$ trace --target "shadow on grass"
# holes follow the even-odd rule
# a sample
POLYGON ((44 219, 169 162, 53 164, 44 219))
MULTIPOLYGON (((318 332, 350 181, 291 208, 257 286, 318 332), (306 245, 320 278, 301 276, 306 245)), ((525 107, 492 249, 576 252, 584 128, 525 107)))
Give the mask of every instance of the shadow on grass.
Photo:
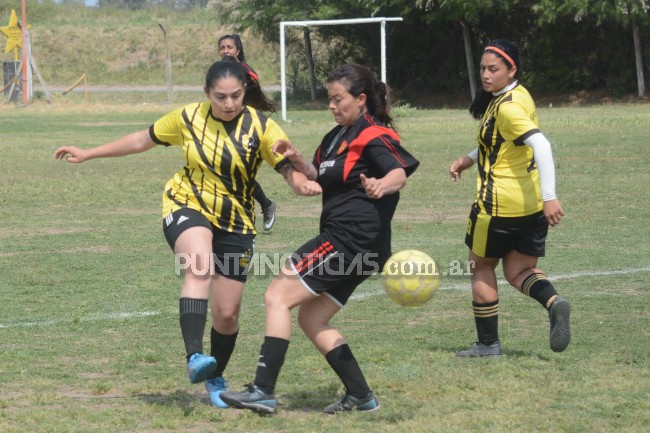
MULTIPOLYGON (((329 385, 293 391, 282 395, 279 401, 278 410, 285 412, 297 412, 305 414, 317 414, 317 416, 330 417, 335 415, 328 415, 323 413, 323 409, 327 406, 337 401, 343 396, 344 392, 339 383, 333 383, 329 385)), ((390 425, 399 423, 412 418, 412 410, 417 404, 410 404, 409 409, 406 410, 402 407, 398 409, 387 400, 388 404, 382 405, 382 395, 379 394, 380 410, 369 412, 358 412, 362 417, 360 422, 367 423, 370 429, 369 431, 374 431, 373 424, 390 425)), ((355 415, 351 412, 350 417, 355 415)))
POLYGON ((136 394, 133 396, 142 400, 146 403, 155 406, 161 406, 169 408, 180 408, 184 414, 188 414, 194 412, 198 406, 210 405, 210 403, 207 396, 199 396, 195 393, 190 393, 186 391, 178 390, 168 394, 159 393, 141 394, 136 394))
POLYGON ((279 399, 280 405, 286 410, 308 412, 322 412, 323 408, 342 396, 341 386, 337 383, 333 383, 324 387, 319 387, 309 388, 308 385, 303 389, 295 390, 282 394, 279 399))
MULTIPOLYGON (((513 349, 502 349, 502 356, 493 356, 483 357, 480 359, 491 359, 522 358, 536 358, 543 361, 549 361, 551 358, 540 353, 536 352, 530 352, 513 349)), ((457 346, 453 347, 449 346, 431 345, 428 347, 432 351, 447 353, 457 359, 478 359, 476 358, 463 358, 456 355, 457 352, 469 349, 469 345, 465 346, 457 346)))

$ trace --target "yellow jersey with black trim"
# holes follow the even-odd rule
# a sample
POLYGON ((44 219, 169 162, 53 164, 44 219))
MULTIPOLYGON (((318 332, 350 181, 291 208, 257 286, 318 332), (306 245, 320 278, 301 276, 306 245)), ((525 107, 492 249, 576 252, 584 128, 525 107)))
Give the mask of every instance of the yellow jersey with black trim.
POLYGON ((167 182, 163 195, 162 213, 164 218, 170 213, 182 208, 190 208, 202 213, 217 227, 225 231, 239 233, 255 233, 253 194, 256 174, 263 160, 277 170, 289 161, 282 156, 274 154, 271 149, 274 141, 288 138, 277 123, 264 114, 251 107, 244 106, 241 114, 231 121, 223 121, 213 116, 209 102, 189 104, 167 114, 150 126, 149 133, 154 142, 167 146, 180 146, 187 164, 167 182))
POLYGON ((514 88, 494 97, 483 116, 478 133, 478 167, 476 204, 488 215, 506 217, 527 216, 543 209, 539 175, 534 159, 533 149, 524 143, 525 139, 539 131, 535 105, 528 91, 522 86, 517 84, 514 88))

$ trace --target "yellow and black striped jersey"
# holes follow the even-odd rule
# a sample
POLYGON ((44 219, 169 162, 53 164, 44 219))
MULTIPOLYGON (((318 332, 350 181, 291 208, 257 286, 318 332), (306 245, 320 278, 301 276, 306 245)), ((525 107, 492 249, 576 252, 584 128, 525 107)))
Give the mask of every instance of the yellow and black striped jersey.
POLYGON ((225 231, 240 233, 255 233, 253 188, 255 176, 263 160, 277 170, 288 161, 281 155, 275 155, 272 151, 272 144, 279 139, 287 139, 286 135, 276 122, 251 107, 244 106, 242 113, 231 121, 223 121, 212 116, 209 102, 191 104, 169 113, 150 126, 149 132, 153 141, 166 146, 181 146, 186 164, 166 185, 163 195, 163 217, 181 208, 190 208, 201 212, 216 226, 225 231))
POLYGON ((539 174, 534 161, 533 149, 524 143, 525 139, 539 131, 535 105, 528 91, 520 84, 495 97, 489 105, 482 119, 478 134, 478 158, 477 195, 476 202, 483 211, 489 215, 506 217, 525 216, 543 210, 543 203, 541 198, 539 174))

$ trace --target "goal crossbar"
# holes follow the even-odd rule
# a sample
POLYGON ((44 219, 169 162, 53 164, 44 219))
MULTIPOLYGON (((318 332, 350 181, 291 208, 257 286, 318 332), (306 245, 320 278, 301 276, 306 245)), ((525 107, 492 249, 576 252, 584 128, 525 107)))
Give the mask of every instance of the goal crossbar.
POLYGON ((286 77, 285 27, 292 26, 299 26, 304 27, 308 26, 329 25, 344 25, 368 23, 380 23, 381 59, 381 80, 386 83, 386 45, 385 40, 386 36, 385 27, 387 21, 402 21, 402 17, 372 17, 370 18, 340 19, 336 20, 323 20, 289 21, 284 21, 280 22, 280 44, 281 66, 281 99, 282 119, 286 122, 286 77))

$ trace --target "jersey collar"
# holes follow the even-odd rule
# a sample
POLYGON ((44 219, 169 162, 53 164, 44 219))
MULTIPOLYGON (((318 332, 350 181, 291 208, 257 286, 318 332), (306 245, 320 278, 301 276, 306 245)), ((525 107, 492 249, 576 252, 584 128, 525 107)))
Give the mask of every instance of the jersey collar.
POLYGON ((511 90, 517 86, 518 84, 518 80, 513 81, 511 84, 496 92, 493 92, 493 96, 498 96, 511 90))

